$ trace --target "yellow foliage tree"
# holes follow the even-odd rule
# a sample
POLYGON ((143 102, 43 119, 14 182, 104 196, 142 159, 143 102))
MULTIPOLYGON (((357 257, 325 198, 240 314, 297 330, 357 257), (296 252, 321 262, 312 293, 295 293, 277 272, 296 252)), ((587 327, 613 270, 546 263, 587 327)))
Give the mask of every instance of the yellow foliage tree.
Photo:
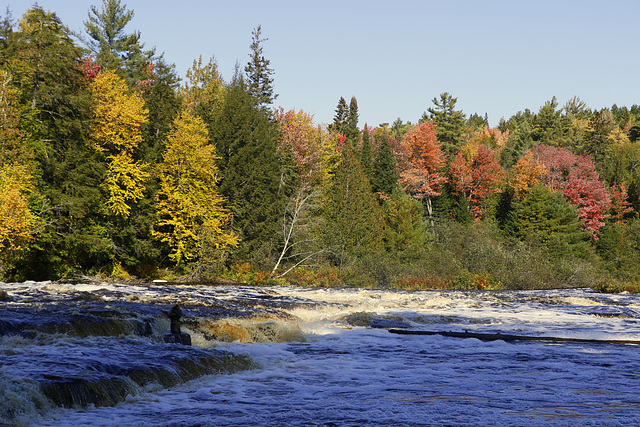
POLYGON ((0 253, 4 254, 8 252, 21 249, 21 245, 33 239, 33 232, 37 219, 28 206, 28 197, 34 190, 31 173, 28 166, 22 165, 9 165, 5 164, 0 169, 0 253))
POLYGON ((514 188, 516 196, 520 198, 524 197, 528 191, 536 185, 542 182, 547 174, 547 170, 545 166, 535 160, 533 153, 529 151, 515 164, 512 171, 511 186, 514 188))
POLYGON ((10 87, 11 77, 6 71, 0 71, 0 277, 12 254, 22 249, 22 245, 34 239, 37 218, 29 206, 29 200, 36 192, 33 178, 34 164, 33 160, 34 156, 32 149, 28 147, 25 134, 20 128, 20 112, 16 105, 16 90, 10 87))
POLYGON ((183 260, 199 259, 211 246, 218 248, 237 245, 240 239, 227 228, 231 215, 222 207, 224 199, 217 190, 218 174, 216 163, 218 158, 213 145, 209 143, 209 135, 205 124, 202 119, 184 110, 174 121, 172 129, 169 134, 167 146, 159 172, 160 189, 157 196, 158 221, 152 233, 154 237, 169 244, 172 250, 170 257, 179 266, 183 260))
POLYGON ((216 63, 212 57, 207 64, 203 64, 202 55, 198 60, 194 60, 192 67, 186 73, 187 82, 182 90, 183 106, 186 110, 193 114, 199 114, 205 120, 211 120, 210 116, 213 112, 215 107, 221 103, 224 93, 224 84, 216 63))
POLYGON ((107 202, 107 206, 114 214, 127 217, 131 209, 130 204, 142 198, 144 191, 144 182, 149 176, 144 164, 134 160, 134 155, 139 145, 142 141, 140 126, 148 121, 146 109, 144 105, 144 101, 140 95, 130 92, 125 81, 113 71, 106 71, 98 75, 92 83, 94 121, 92 128, 92 137, 93 147, 100 152, 106 153, 109 164, 107 175, 103 185, 109 195, 107 202))

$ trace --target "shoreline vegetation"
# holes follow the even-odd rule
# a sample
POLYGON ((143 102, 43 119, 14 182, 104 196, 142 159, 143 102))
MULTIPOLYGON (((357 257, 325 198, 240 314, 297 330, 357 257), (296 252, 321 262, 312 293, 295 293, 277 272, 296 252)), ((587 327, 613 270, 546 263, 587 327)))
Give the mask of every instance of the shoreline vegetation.
POLYGON ((163 54, 144 48, 139 33, 126 31, 133 12, 118 0, 105 0, 89 9, 85 41, 80 41, 53 12, 36 5, 15 21, 9 13, 0 22, 0 281, 95 279, 116 280, 215 282, 394 289, 489 290, 591 288, 601 292, 639 292, 640 279, 640 106, 613 106, 594 111, 576 96, 561 105, 554 96, 536 111, 526 109, 492 127, 486 114, 467 114, 456 108, 457 99, 447 92, 433 98, 418 123, 397 120, 373 125, 361 121, 356 97, 338 99, 333 123, 321 124, 302 110, 276 108, 275 73, 263 52, 264 39, 259 25, 248 38, 249 62, 226 81, 214 59, 198 58, 182 80, 163 54))

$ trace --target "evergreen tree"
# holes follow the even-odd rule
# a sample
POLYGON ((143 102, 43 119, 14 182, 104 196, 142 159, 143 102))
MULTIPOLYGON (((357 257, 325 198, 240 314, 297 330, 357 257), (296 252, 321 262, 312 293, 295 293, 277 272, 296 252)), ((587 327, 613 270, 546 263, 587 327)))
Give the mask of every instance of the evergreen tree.
POLYGON ((86 85, 86 80, 78 65, 84 52, 72 42, 71 33, 55 14, 36 6, 24 14, 16 31, 12 32, 6 42, 9 48, 5 52, 3 67, 10 72, 19 91, 20 104, 28 106, 34 117, 22 125, 29 129, 40 173, 37 184, 43 197, 41 204, 43 227, 36 242, 27 247, 27 251, 16 268, 23 273, 22 279, 52 279, 79 269, 89 273, 110 264, 113 248, 109 235, 109 227, 101 210, 99 185, 107 166, 86 143, 89 118, 90 94, 86 85))
POLYGON ((500 153, 500 165, 506 168, 511 166, 517 162, 533 145, 534 141, 532 136, 533 132, 533 114, 527 109, 523 112, 519 112, 507 121, 502 121, 499 128, 502 132, 510 131, 510 136, 505 146, 500 153))
POLYGON ((358 118, 359 120, 358 106, 356 98, 352 96, 349 106, 348 114, 345 123, 344 129, 344 133, 348 140, 351 144, 356 145, 360 133, 358 129, 358 118))
POLYGON ((257 259, 256 262, 264 261, 271 252, 278 249, 277 232, 287 194, 281 183, 280 177, 281 167, 276 148, 278 133, 277 123, 273 122, 269 114, 259 107, 240 74, 236 71, 233 80, 226 89, 223 101, 215 116, 212 138, 220 158, 218 162, 221 177, 219 189, 221 194, 228 202, 228 209, 232 214, 232 225, 241 240, 238 250, 234 254, 234 260, 248 260, 250 256, 258 257, 263 256, 263 260, 257 259))
POLYGON ((548 101, 540 109, 537 115, 534 116, 532 122, 533 127, 532 132, 532 138, 534 142, 549 145, 563 146, 569 143, 568 139, 569 131, 571 124, 571 118, 562 114, 562 109, 557 109, 558 103, 555 96, 552 100, 548 101))
POLYGON ((570 254, 581 256, 588 252, 589 248, 588 239, 588 233, 583 232, 576 208, 559 193, 541 185, 537 185, 529 191, 524 199, 511 201, 511 210, 504 223, 504 231, 509 235, 524 240, 534 240, 545 244, 555 256, 566 256, 570 254))
POLYGON ((324 222, 321 227, 321 232, 327 248, 333 255, 333 263, 342 268, 350 259, 379 251, 383 230, 381 209, 371 191, 371 187, 354 150, 351 146, 345 144, 341 160, 331 181, 331 185, 323 206, 323 214, 324 222))
POLYGON ((171 124, 176 116, 180 106, 180 100, 178 96, 178 92, 179 78, 176 73, 174 65, 167 64, 164 60, 160 59, 155 63, 154 72, 154 77, 151 86, 145 95, 146 107, 148 110, 148 122, 141 126, 143 138, 141 146, 139 147, 142 160, 148 163, 156 163, 160 161, 161 153, 164 149, 164 142, 169 131, 171 124))
POLYGON ((388 135, 384 135, 374 163, 371 181, 372 189, 373 192, 380 193, 390 197, 396 187, 399 176, 396 167, 396 162, 391 147, 390 141, 388 135))
POLYGON ((340 134, 344 135, 345 133, 346 126, 349 113, 349 108, 344 97, 340 97, 339 101, 336 108, 334 117, 333 122, 330 126, 330 130, 340 134))
POLYGON ((410 122, 404 123, 399 117, 392 125, 389 131, 389 136, 397 141, 401 141, 406 133, 414 126, 410 122))
POLYGON ((269 39, 261 39, 261 26, 258 26, 252 33, 252 38, 250 60, 245 68, 248 88, 249 92, 254 98, 260 107, 265 109, 272 105, 278 95, 274 93, 273 84, 273 69, 269 68, 270 61, 263 56, 263 42, 269 39))
POLYGON ((424 113, 421 121, 430 120, 436 124, 437 128, 437 138, 446 150, 451 154, 456 152, 461 141, 462 136, 466 120, 463 112, 455 109, 457 98, 452 97, 447 91, 440 95, 440 99, 436 98, 432 100, 435 106, 427 109, 430 114, 424 113))
POLYGON ((360 161, 363 167, 365 174, 371 179, 373 171, 372 158, 370 138, 369 131, 366 123, 362 132, 362 143, 360 153, 360 161))
POLYGON ((125 32, 125 28, 130 22, 134 15, 134 11, 130 10, 118 0, 103 0, 100 11, 96 6, 89 7, 88 20, 84 22, 86 32, 89 37, 87 46, 96 56, 96 60, 104 69, 117 71, 131 83, 136 82, 143 78, 143 72, 152 61, 155 51, 151 50, 145 51, 144 46, 140 41, 140 31, 129 34, 125 32))

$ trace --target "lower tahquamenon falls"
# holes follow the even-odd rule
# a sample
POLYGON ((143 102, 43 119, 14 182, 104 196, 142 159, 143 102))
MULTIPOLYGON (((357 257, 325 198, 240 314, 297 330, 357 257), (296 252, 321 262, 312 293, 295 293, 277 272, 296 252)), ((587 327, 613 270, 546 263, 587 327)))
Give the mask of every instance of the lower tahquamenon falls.
POLYGON ((138 285, 25 282, 0 285, 0 425, 17 426, 244 426, 394 426, 455 425, 640 425, 640 345, 616 343, 640 341, 640 296, 599 294, 587 289, 532 291, 401 291, 169 284, 138 285), (503 334, 507 336, 571 338, 584 341, 488 340, 462 336, 397 334, 393 330, 503 334), (182 330, 191 336, 192 347, 162 341, 170 326, 166 313, 175 305, 182 307, 182 330))

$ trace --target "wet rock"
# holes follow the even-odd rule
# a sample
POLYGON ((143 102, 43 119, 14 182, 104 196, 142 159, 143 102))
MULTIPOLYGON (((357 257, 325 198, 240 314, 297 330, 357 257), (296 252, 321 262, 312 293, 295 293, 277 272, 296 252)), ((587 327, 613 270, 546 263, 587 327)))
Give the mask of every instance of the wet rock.
POLYGON ((189 334, 181 332, 180 319, 182 316, 182 311, 179 305, 175 305, 170 312, 164 312, 166 316, 170 319, 170 333, 163 336, 164 341, 167 343, 173 343, 191 346, 191 338, 189 334))

